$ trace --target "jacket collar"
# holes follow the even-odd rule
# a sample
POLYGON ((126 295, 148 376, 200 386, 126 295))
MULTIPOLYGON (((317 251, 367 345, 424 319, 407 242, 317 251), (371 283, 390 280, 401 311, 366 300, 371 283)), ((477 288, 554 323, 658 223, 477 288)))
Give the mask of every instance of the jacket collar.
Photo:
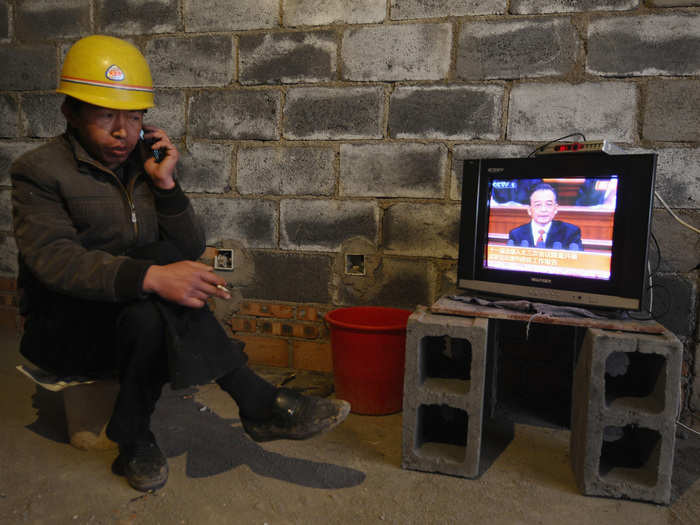
MULTIPOLYGON (((78 169, 84 172, 88 170, 88 165, 115 176, 114 171, 106 167, 100 162, 92 157, 85 149, 71 130, 67 129, 64 136, 70 147, 78 164, 78 169)), ((124 164, 125 170, 130 173, 135 172, 139 174, 143 171, 142 165, 142 156, 138 145, 131 154, 124 164)))

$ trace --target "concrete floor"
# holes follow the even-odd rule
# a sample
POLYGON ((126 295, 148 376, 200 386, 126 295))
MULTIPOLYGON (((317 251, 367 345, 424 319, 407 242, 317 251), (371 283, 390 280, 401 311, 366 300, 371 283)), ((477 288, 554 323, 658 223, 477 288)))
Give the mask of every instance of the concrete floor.
POLYGON ((234 404, 213 385, 179 392, 166 391, 159 404, 152 424, 170 464, 170 478, 165 488, 152 495, 133 491, 123 479, 109 472, 116 451, 83 452, 68 444, 57 398, 37 389, 13 368, 23 361, 17 352, 17 336, 6 330, 0 334, 0 376, 0 524, 28 523, 225 524, 428 523, 565 524, 700 524, 700 438, 691 435, 678 440, 672 505, 660 506, 642 502, 588 497, 579 494, 568 460, 569 431, 516 424, 514 439, 478 480, 473 480, 401 469, 401 414, 379 417, 351 415, 343 425, 328 434, 303 442, 282 441, 259 445, 244 437, 234 404))

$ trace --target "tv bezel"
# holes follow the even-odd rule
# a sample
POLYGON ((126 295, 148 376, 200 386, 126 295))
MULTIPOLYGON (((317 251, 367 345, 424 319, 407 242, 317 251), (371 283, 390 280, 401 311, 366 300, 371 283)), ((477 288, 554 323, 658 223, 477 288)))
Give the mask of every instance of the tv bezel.
POLYGON ((647 251, 653 210, 653 198, 657 155, 653 153, 611 155, 603 153, 579 153, 526 157, 465 160, 463 173, 457 284, 458 288, 497 296, 514 297, 582 307, 636 311, 642 309, 646 280, 647 251), (484 249, 488 235, 489 181, 496 179, 589 178, 608 178, 614 175, 618 177, 617 202, 614 220, 610 279, 606 280, 543 273, 483 268, 484 249))

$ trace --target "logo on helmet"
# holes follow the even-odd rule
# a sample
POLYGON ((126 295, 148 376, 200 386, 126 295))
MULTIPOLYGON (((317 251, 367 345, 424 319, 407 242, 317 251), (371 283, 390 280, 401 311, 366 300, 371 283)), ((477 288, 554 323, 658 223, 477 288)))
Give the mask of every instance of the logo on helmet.
POLYGON ((124 73, 118 65, 112 65, 106 70, 105 74, 106 78, 113 81, 122 81, 125 77, 124 73))

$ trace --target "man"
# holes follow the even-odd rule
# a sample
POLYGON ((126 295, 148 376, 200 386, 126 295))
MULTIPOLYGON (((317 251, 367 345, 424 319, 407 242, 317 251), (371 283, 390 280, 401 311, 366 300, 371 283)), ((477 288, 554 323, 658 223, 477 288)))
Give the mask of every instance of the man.
POLYGON ((508 245, 542 248, 572 250, 583 251, 580 228, 572 224, 561 221, 553 220, 558 211, 557 193, 551 185, 541 182, 532 188, 529 199, 528 214, 532 221, 513 229, 509 233, 508 245))
POLYGON ((57 374, 102 377, 117 372, 121 388, 106 432, 120 447, 112 470, 125 476, 132 487, 144 491, 161 488, 167 480, 168 465, 150 429, 150 418, 165 382, 179 388, 215 380, 237 402, 245 431, 257 442, 281 438, 304 439, 334 427, 346 418, 350 408, 348 402, 301 395, 288 389, 278 389, 248 369, 242 342, 230 339, 205 304, 210 297, 230 298, 223 281, 210 267, 195 261, 205 249, 205 237, 191 205, 174 177, 179 152, 162 129, 142 124, 146 109, 153 106, 153 90, 149 67, 138 49, 121 39, 93 35, 76 42, 65 57, 58 92, 67 95, 61 109, 67 121, 67 132, 19 158, 12 166, 14 233, 19 250, 21 309, 26 319, 20 350, 32 362, 57 374), (152 152, 159 151, 162 158, 158 162, 152 152))

